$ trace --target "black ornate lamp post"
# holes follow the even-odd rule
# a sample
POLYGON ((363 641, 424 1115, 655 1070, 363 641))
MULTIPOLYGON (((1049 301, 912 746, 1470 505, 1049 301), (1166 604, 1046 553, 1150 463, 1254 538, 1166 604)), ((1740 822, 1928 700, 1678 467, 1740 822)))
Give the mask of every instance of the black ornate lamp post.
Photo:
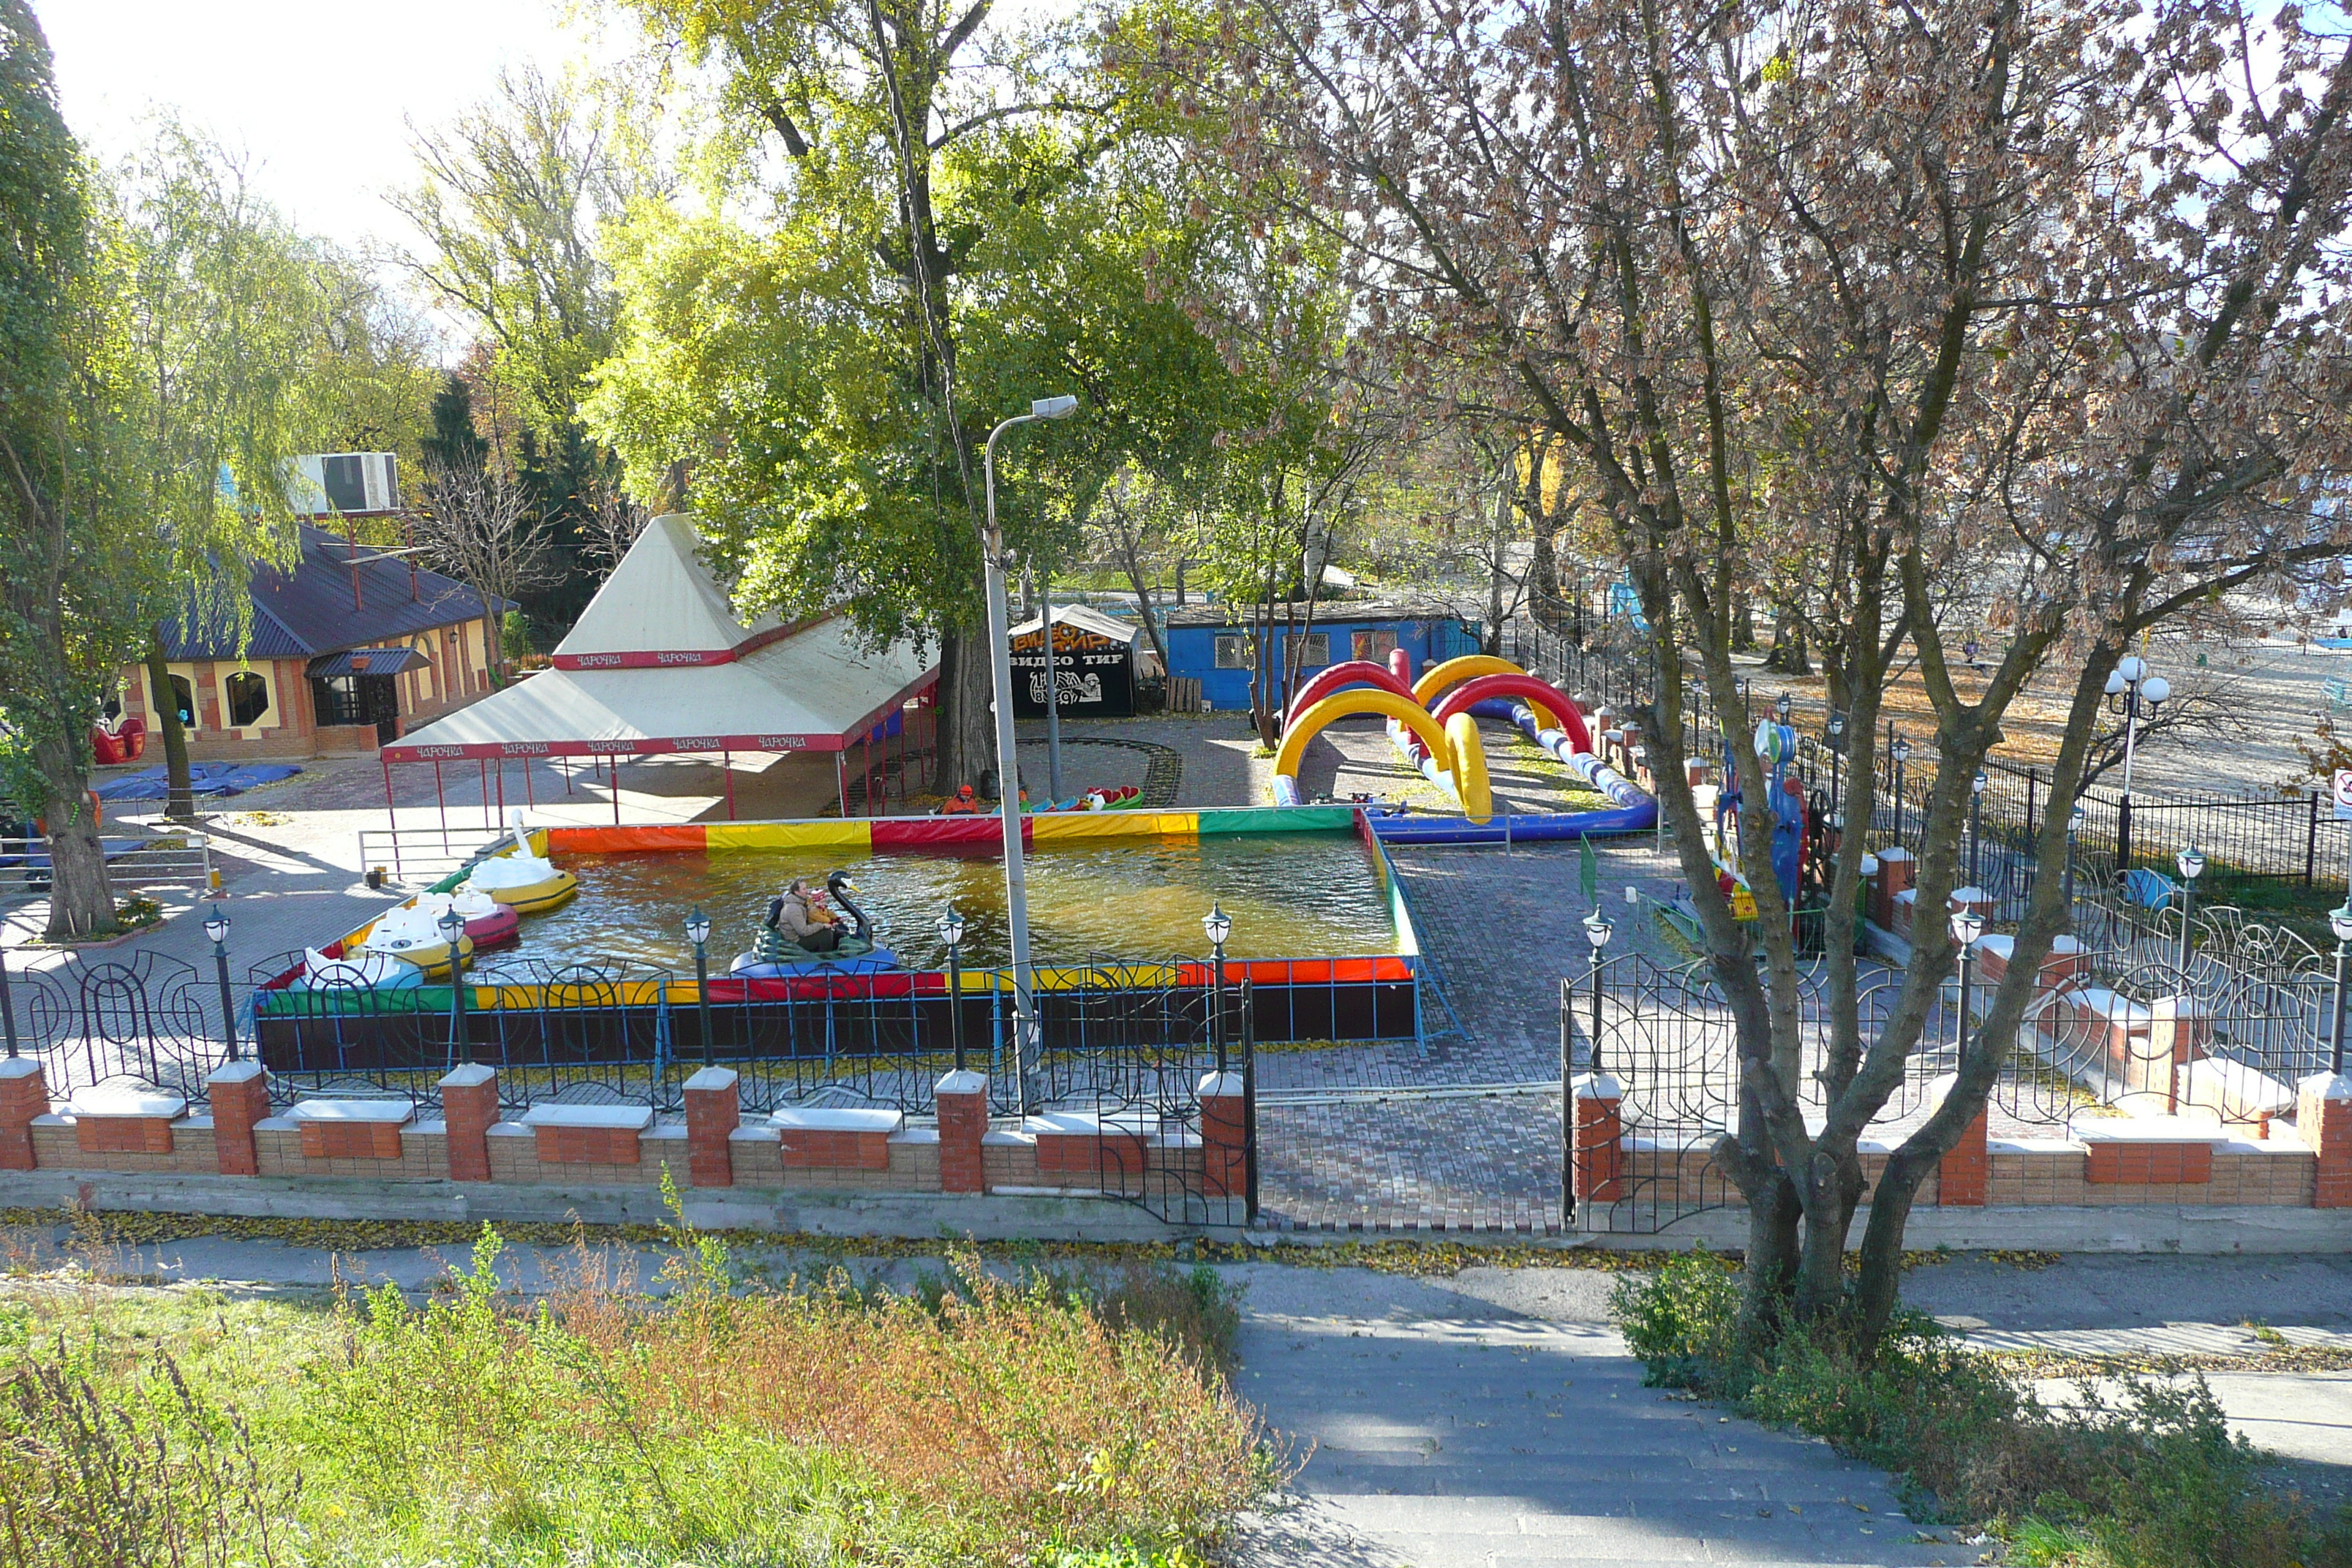
POLYGON ((716 1064, 715 1045, 708 989, 707 948, 712 927, 710 919, 698 903, 684 921, 685 932, 693 947, 698 986, 698 1010, 702 1040, 702 1058, 706 1066, 716 1064))
POLYGON ((461 943, 465 935, 465 921, 453 907, 441 915, 436 924, 447 947, 452 994, 452 1027, 461 1063, 471 1064, 469 1032, 466 1020, 467 988, 463 982, 461 943))
POLYGON ((1591 1051, 1587 1069, 1597 1074, 1601 1069, 1601 1045, 1602 994, 1601 984, 1605 951, 1613 935, 1613 927, 1596 909, 1583 921, 1584 930, 1590 946, 1591 1021, 1591 1051))
POLYGON ((1894 764, 1894 843, 1899 847, 1903 839, 1905 766, 1913 750, 1907 739, 1899 736, 1892 742, 1890 752, 1894 764))
POLYGON ((1832 709, 1827 715, 1824 735, 1826 748, 1830 754, 1832 773, 1831 794, 1833 810, 1842 811, 1842 793, 1841 788, 1842 761, 1847 721, 1843 711, 1832 709))
POLYGON ((2065 869, 2065 891, 2070 921, 2074 901, 2076 846, 2080 832, 2087 819, 2087 807, 2078 800, 2069 812, 2067 852, 2065 869))
POLYGON ((950 904, 938 920, 937 929, 948 952, 950 1007, 955 1068, 960 1073, 967 1068, 961 978, 961 944, 965 933, 965 921, 959 911, 950 904))
POLYGON ((1980 837, 1981 799, 1989 779, 1987 772, 1979 767, 1971 782, 1969 875, 1971 886, 1981 889, 1980 872, 1980 837))
POLYGON ((5 1058, 13 1059, 19 1056, 19 1043, 7 976, 5 950, 0 948, 0 1032, 5 1032, 5 1058))
POLYGON ((1224 947, 1232 930, 1232 921, 1213 900, 1213 908, 1202 919, 1203 931, 1213 944, 1213 1037, 1217 1058, 1217 1070, 1221 1075, 1226 1071, 1228 1054, 1225 1026, 1224 965, 1224 947))
POLYGON ((2193 844, 2177 854, 2176 866, 2183 880, 2180 935, 2179 948, 2179 966, 2184 976, 2189 969, 2191 954, 2191 926, 2197 881, 2206 868, 2207 858, 2193 844))
MULTIPOLYGON (((227 1060, 233 1063, 240 1059, 240 1048, 236 1033, 226 943, 232 923, 226 911, 215 905, 206 916, 203 929, 214 944, 217 979, 227 1060)), ((16 1055, 13 1018, 8 1028, 8 1055, 16 1055)), ((5 985, 0 985, 0 1007, 5 1007, 5 985)))
POLYGON ((2129 871, 2133 794, 2132 784, 2137 731, 2144 718, 2151 718, 2170 694, 2169 681, 2154 674, 2145 660, 2136 656, 2125 656, 2110 674, 2104 689, 2112 710, 2119 712, 2125 721, 2124 773, 2118 812, 2116 875, 2129 871))
POLYGON ((1956 911, 1950 918, 1950 930, 1958 946, 1958 983, 1959 1003, 1955 1067, 1957 1070, 1964 1055, 1969 1028, 1972 1002, 1972 964, 1976 945, 1984 931, 1984 919, 1971 907, 1956 911))
POLYGON ((2337 940, 2329 1035, 2330 1072, 2340 1077, 2345 1072, 2345 1012, 2347 962, 2352 962, 2352 895, 2347 895, 2347 902, 2330 912, 2329 924, 2337 940))

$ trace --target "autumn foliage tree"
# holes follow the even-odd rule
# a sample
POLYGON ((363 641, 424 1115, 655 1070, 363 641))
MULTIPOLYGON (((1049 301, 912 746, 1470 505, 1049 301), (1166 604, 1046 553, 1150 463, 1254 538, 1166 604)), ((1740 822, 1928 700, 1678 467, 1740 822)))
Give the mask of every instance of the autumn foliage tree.
MULTIPOLYGON (((1121 65, 1201 105, 1198 136, 1254 194, 1345 245, 1363 335, 1357 372, 1468 416, 1541 426, 1566 447, 1643 604, 1661 679, 1643 720, 1665 812, 1738 1040, 1739 1113, 1713 1152, 1748 1202, 1750 1321, 1844 1320, 1869 1348, 1888 1320, 1912 1194, 1982 1109, 2015 1044, 2041 959, 2062 929, 2065 813, 2049 813, 2012 960, 1940 1106, 1904 1138, 1871 1192, 1858 1284, 1840 1269, 1865 1186, 1856 1144, 1902 1084, 1957 950, 1940 919, 1920 921, 1895 1006, 1863 1027, 1853 953, 1831 943, 1827 1039, 1809 1040, 1798 952, 1760 832, 1746 835, 1743 864, 1761 916, 1743 924, 1717 892, 1682 751, 1693 682, 1713 700, 1747 800, 1767 799, 1731 654, 1745 630, 1747 587, 1794 558, 1852 635, 1822 651, 1850 713, 1843 819, 1873 820, 1879 704, 1896 660, 1916 660, 1934 711, 1938 765, 1916 841, 1919 910, 1942 910, 1958 875, 1970 781, 2030 677, 2060 671, 2071 705, 2053 790, 2076 788, 2105 679, 2134 637, 2199 600, 2337 554, 2352 352, 2343 309, 2352 189, 2352 54, 2298 13, 2176 0, 1975 0, 1933 7, 1563 0, 1227 0, 1213 28, 1171 15, 1153 37, 1117 43, 1121 65), (1940 601, 1963 573, 2007 646, 1973 696, 1955 685, 1940 601)), ((1864 843, 1850 833, 1835 856, 1826 930, 1853 930, 1864 843)))

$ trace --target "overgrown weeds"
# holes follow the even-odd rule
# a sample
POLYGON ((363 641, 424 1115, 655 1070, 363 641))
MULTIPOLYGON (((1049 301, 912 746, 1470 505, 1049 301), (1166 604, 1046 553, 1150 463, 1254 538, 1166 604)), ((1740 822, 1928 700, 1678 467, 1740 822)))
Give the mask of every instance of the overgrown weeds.
POLYGON ((1212 1272, 1136 1262, 1115 1270, 999 1277, 967 1254, 918 1293, 860 1289, 843 1272, 775 1289, 740 1280, 723 1240, 680 1231, 658 1296, 604 1276, 588 1252, 551 1294, 526 1300, 499 1286, 500 1237, 485 1226, 469 1264, 416 1301, 394 1288, 344 1289, 330 1303, 240 1300, 187 1289, 21 1294, 26 1330, 0 1334, 8 1520, 88 1519, 80 1534, 28 1526, 0 1549, 6 1568, 124 1562, 402 1562, 539 1563, 802 1562, 1187 1563, 1280 1469, 1219 1367, 1230 1346, 1232 1303, 1212 1272))
POLYGON ((1654 1276, 1621 1279, 1612 1307, 1651 1384, 1696 1390, 1766 1422, 1807 1431, 1906 1478, 1919 1507, 2007 1538, 2011 1562, 2086 1568, 2318 1568, 2352 1563, 2352 1538, 2342 1521, 2328 1529, 2294 1500, 2274 1498, 2259 1484, 2260 1454, 2233 1434, 2201 1377, 2178 1385, 2124 1375, 2111 1395, 2095 1384, 2080 1384, 2081 1403, 2058 1409, 2040 1404, 2028 1383, 1992 1358, 1971 1351, 1927 1317, 1901 1313, 1866 1365, 1835 1332, 1790 1327, 1768 1345, 1742 1337, 1738 1280, 1705 1252, 1672 1259, 1654 1276))

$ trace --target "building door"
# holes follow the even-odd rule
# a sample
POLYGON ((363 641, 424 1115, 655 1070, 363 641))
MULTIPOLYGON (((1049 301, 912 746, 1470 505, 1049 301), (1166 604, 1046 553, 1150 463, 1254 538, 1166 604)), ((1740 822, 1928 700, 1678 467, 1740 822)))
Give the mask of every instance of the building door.
POLYGON ((313 679, 313 691, 319 723, 325 725, 373 724, 380 745, 398 738, 399 700, 395 677, 385 675, 343 675, 313 679))

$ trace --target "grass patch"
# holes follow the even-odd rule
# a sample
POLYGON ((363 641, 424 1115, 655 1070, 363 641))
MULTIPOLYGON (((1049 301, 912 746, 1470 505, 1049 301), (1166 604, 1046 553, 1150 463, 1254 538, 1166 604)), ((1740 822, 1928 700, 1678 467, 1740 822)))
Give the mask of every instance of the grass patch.
POLYGON ((2008 1543, 2007 1562, 2072 1568, 2338 1568, 2352 1563, 2352 1516, 2322 1521, 2295 1499, 2273 1497, 2259 1484, 2260 1454, 2232 1434, 2201 1377, 2179 1387, 2125 1374, 2113 1399, 2086 1387, 2082 1405, 2057 1410, 2040 1405, 2024 1375, 2002 1362, 1973 1352, 1924 1315, 1901 1314, 1873 1364, 1865 1366, 1832 1334, 1791 1330, 1769 1348, 1742 1339, 1738 1281, 1717 1259, 1702 1253, 1675 1257, 1653 1276, 1619 1281, 1612 1307, 1649 1382, 1720 1400, 1758 1419, 1826 1437, 1843 1450, 1904 1477, 1914 1513, 1984 1530, 2008 1543))
POLYGON ((119 1288, 66 1276, 20 1279, 0 1301, 0 1564, 194 1563, 730 1564, 1014 1563, 1129 1568, 1193 1563, 1283 1468, 1226 1381, 1235 1308, 1213 1272, 1147 1262, 1007 1275, 966 1254, 909 1292, 859 1287, 844 1271, 773 1289, 743 1284, 722 1241, 694 1236, 670 1256, 660 1295, 639 1293, 587 1249, 551 1294, 527 1300, 498 1283, 501 1237, 483 1226, 470 1261, 415 1304, 394 1288, 304 1298, 236 1297, 201 1287, 119 1288))

